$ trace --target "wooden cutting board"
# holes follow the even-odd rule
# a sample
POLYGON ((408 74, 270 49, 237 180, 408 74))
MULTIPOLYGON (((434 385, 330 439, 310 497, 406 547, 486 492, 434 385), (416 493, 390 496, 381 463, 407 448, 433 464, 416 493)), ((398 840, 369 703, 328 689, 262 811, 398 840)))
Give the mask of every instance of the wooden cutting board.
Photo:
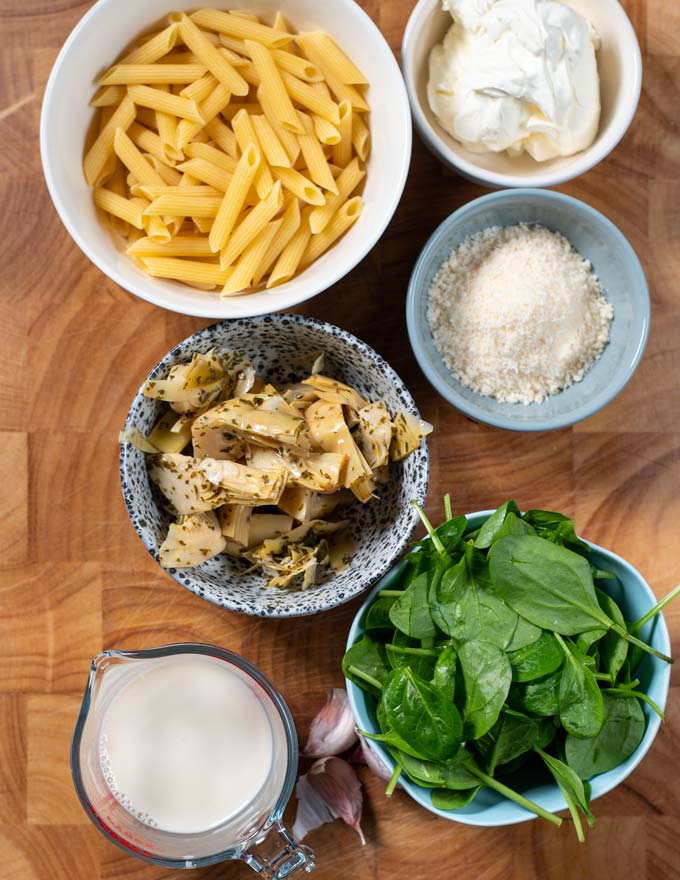
MULTIPOLYGON (((2 348, 0 390, 3 477, 0 504, 0 876, 12 880, 145 880, 180 876, 136 861, 101 839, 77 803, 69 775, 68 748, 90 658, 103 648, 139 648, 182 640, 213 641, 244 654, 278 684, 294 712, 302 738, 328 687, 342 685, 340 662, 347 631, 359 602, 318 617, 286 622, 249 619, 219 610, 182 589, 151 561, 129 523, 118 488, 117 436, 133 394, 148 370, 175 343, 208 322, 171 314, 141 302, 109 282, 77 249, 56 216, 43 181, 38 154, 38 122, 43 87, 61 44, 90 4, 67 0, 0 0, 0 184, 2 348)), ((573 515, 581 534, 622 554, 643 572, 659 596, 680 580, 680 4, 675 0, 626 0, 645 55, 644 91, 636 118, 623 143, 597 169, 561 189, 601 209, 622 229, 642 259, 653 294, 652 334, 644 359, 630 386, 603 412, 572 429, 538 436, 515 435, 477 425, 453 409, 432 391, 415 365, 405 333, 404 300, 410 269, 430 232, 446 215, 484 190, 444 172, 416 139, 411 173, 401 205, 381 242, 349 277, 298 311, 338 324, 372 344, 404 377, 425 417, 434 424, 429 512, 438 517, 441 495, 450 490, 457 513, 491 507, 511 496, 522 506, 553 508, 573 515)), ((318 857, 317 880, 412 878, 416 880, 570 880, 680 877, 680 675, 674 670, 666 721, 645 761, 623 786, 595 803, 596 827, 580 847, 568 822, 560 830, 538 820, 503 829, 475 829, 442 820, 421 810, 401 792, 386 801, 382 784, 363 769, 365 848, 352 830, 338 822, 309 835, 318 857)), ((367 0, 363 4, 397 52, 412 0, 367 0)), ((193 874, 197 879, 254 877, 241 865, 223 865, 193 874)), ((680 602, 667 612, 675 653, 680 655, 680 602)))

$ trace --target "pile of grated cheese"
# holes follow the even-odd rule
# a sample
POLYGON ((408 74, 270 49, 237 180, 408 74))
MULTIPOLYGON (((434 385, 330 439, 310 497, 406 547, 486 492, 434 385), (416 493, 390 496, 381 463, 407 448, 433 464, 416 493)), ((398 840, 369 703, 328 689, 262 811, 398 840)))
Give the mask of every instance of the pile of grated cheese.
POLYGON ((428 320, 436 346, 453 376, 473 391, 505 403, 537 403, 582 379, 608 343, 614 307, 604 297, 601 285, 589 261, 582 257, 564 236, 537 225, 520 224, 508 227, 491 227, 470 237, 455 249, 435 274, 429 291, 428 320))

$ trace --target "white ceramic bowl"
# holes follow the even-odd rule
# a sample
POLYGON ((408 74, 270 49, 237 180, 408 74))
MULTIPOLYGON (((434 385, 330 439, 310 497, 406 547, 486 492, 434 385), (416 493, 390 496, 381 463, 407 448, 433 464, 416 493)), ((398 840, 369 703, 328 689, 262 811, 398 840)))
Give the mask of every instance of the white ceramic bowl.
MULTIPOLYGON (((381 32, 353 0, 334 0, 325 4, 312 0, 240 0, 232 5, 240 9, 255 11, 267 20, 267 14, 280 8, 295 30, 321 29, 329 33, 363 71, 370 82, 367 98, 371 106, 372 152, 367 165, 363 214, 346 235, 300 276, 275 289, 223 300, 213 293, 194 290, 182 284, 145 275, 124 252, 94 208, 91 191, 82 174, 83 144, 94 111, 87 105, 94 92, 94 80, 135 37, 184 4, 173 0, 99 0, 77 25, 66 42, 54 66, 45 93, 41 122, 41 156, 47 184, 58 214, 77 245, 114 282, 143 299, 173 311, 202 317, 229 318, 266 314, 299 304, 328 288, 355 267, 378 241, 399 203, 409 167, 411 148, 411 122, 407 96, 397 63, 381 32)), ((229 6, 226 0, 199 1, 185 8, 229 6)))
POLYGON ((475 154, 467 150, 441 127, 429 106, 427 95, 430 50, 441 41, 452 22, 450 14, 441 10, 441 0, 419 0, 408 21, 402 44, 402 66, 416 129, 426 145, 446 166, 477 183, 493 187, 543 187, 554 186, 579 176, 596 165, 614 149, 626 132, 636 112, 642 84, 642 63, 640 49, 634 29, 618 0, 564 0, 567 4, 591 22, 601 38, 601 46, 597 56, 600 83, 602 111, 598 136, 589 148, 573 156, 559 158, 539 163, 526 154, 513 158, 504 153, 475 154))

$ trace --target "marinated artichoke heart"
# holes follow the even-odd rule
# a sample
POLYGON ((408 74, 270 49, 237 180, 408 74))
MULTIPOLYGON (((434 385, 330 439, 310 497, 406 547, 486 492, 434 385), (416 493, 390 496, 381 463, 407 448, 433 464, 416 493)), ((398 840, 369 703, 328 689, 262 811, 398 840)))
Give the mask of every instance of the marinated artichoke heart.
POLYGON ((317 521, 310 521, 276 538, 266 540, 259 546, 247 552, 245 556, 269 578, 267 587, 284 587, 297 586, 301 589, 307 589, 316 583, 318 571, 329 566, 331 561, 328 544, 324 536, 342 529, 347 525, 347 521, 332 523, 317 521))
POLYGON ((227 493, 208 479, 200 461, 190 456, 166 453, 154 457, 149 465, 148 472, 151 480, 180 515, 188 515, 215 509, 229 500, 227 493))
POLYGON ((393 434, 390 449, 390 460, 400 461, 419 448, 421 440, 432 432, 433 428, 431 424, 406 411, 400 411, 393 421, 393 434))
POLYGON ((217 400, 248 392, 252 387, 255 376, 253 367, 247 359, 235 352, 226 352, 219 356, 214 349, 205 354, 195 352, 189 364, 180 364, 172 367, 165 379, 147 381, 144 387, 144 396, 167 402, 174 411, 181 414, 195 412, 208 406, 217 400))
POLYGON ((248 449, 246 459, 252 466, 266 469, 282 467, 287 470, 288 475, 287 486, 301 486, 324 494, 336 492, 343 488, 348 458, 345 454, 331 453, 310 453, 303 457, 288 454, 283 450, 278 451, 253 446, 248 449))
POLYGON ((342 407, 340 404, 319 400, 311 405, 306 411, 305 417, 309 426, 309 432, 313 442, 327 452, 346 455, 348 459, 344 486, 353 490, 366 478, 371 476, 371 469, 356 444, 345 421, 342 407))
POLYGON ((159 562, 166 568, 194 567, 223 552, 227 543, 221 532, 217 517, 213 511, 194 513, 181 519, 178 523, 171 524, 167 537, 159 549, 159 562))
POLYGON ((146 382, 143 394, 168 405, 147 437, 134 427, 127 428, 120 437, 149 455, 147 471, 177 517, 160 549, 161 563, 167 567, 191 567, 221 553, 248 560, 266 576, 268 586, 308 589, 330 570, 339 571, 352 560, 349 540, 334 534, 347 526, 340 508, 376 498, 380 486, 388 481, 390 461, 400 460, 415 450, 432 427, 406 411, 392 420, 385 403, 367 401, 359 391, 342 382, 324 375, 324 356, 317 357, 309 376, 301 382, 275 387, 256 374, 251 364, 241 353, 213 351, 193 353, 190 363, 174 365, 165 378, 146 382))
POLYGON ((232 461, 204 459, 198 463, 201 471, 213 487, 223 491, 229 501, 251 506, 276 505, 285 487, 287 474, 283 468, 267 470, 252 467, 232 461))

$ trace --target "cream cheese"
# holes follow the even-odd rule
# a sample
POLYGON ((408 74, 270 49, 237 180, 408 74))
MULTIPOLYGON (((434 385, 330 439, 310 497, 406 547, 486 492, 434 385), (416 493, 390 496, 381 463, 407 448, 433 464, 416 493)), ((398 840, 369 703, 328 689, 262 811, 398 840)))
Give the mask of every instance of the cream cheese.
POLYGON ((430 52, 428 92, 429 103, 443 128, 471 152, 507 152, 517 156, 526 150, 537 161, 571 155, 588 147, 596 137, 600 115, 599 79, 596 58, 599 38, 589 23, 568 6, 555 0, 443 0, 443 6, 455 19, 443 42, 430 52))

